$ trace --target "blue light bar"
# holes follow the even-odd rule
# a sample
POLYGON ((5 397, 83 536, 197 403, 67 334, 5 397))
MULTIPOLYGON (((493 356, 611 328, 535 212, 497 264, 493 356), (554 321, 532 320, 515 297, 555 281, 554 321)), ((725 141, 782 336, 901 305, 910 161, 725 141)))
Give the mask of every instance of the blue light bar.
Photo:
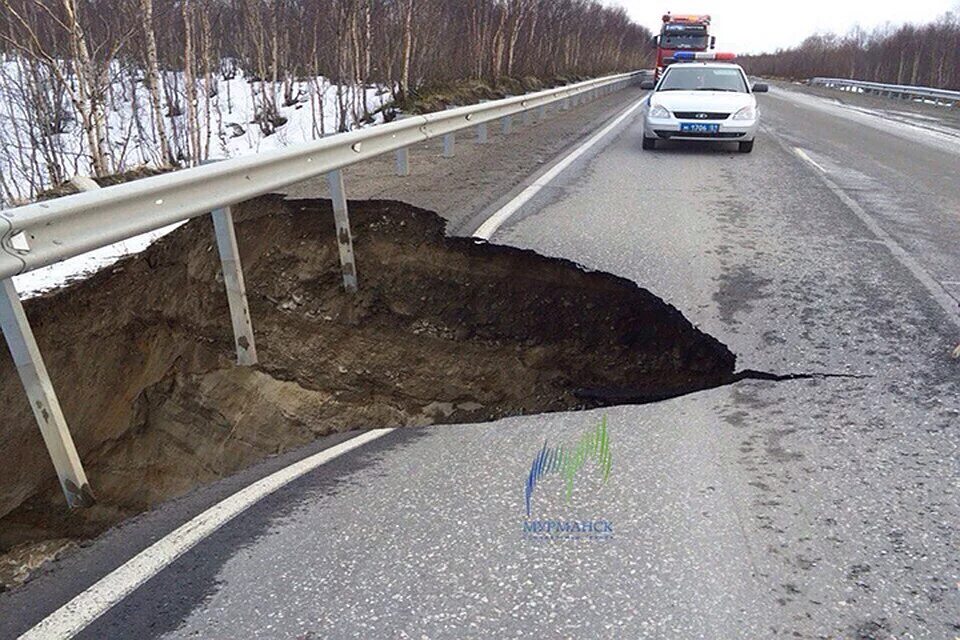
POLYGON ((736 59, 736 55, 732 53, 702 52, 685 51, 675 52, 673 56, 663 60, 672 64, 674 62, 686 62, 702 60, 730 61, 736 59))

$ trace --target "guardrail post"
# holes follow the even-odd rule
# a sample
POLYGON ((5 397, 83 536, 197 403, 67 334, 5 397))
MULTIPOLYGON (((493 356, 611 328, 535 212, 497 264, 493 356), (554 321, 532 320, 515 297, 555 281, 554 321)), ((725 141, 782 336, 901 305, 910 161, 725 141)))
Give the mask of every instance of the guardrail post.
POLYGON ((541 105, 538 109, 538 115, 537 117, 539 121, 541 121, 545 120, 546 112, 546 107, 545 105, 541 105))
POLYGON ((396 175, 404 177, 409 175, 410 171, 409 166, 409 154, 407 148, 402 148, 395 151, 396 165, 396 175))
POLYGON ((328 173, 326 177, 331 197, 336 226, 336 234, 342 271, 344 287, 350 293, 356 292, 358 285, 357 273, 353 248, 342 170, 337 169, 328 173))
POLYGON ((481 144, 486 144, 488 141, 488 130, 487 123, 485 122, 477 125, 477 142, 481 144))
POLYGON ((455 156, 455 133, 448 133, 443 136, 443 157, 450 158, 455 156))
POLYGON ((506 115, 501 120, 502 132, 505 136, 510 133, 512 128, 512 115, 506 115))
POLYGON ((231 209, 226 207, 212 211, 211 216, 213 221, 234 334, 237 357, 237 363, 241 366, 251 366, 257 364, 258 360, 242 269, 231 209))
POLYGON ((532 115, 530 111, 531 110, 523 111, 522 124, 525 126, 530 124, 532 115))
POLYGON ((45 444, 53 463, 68 504, 71 508, 87 507, 93 504, 95 500, 93 495, 47 371, 12 278, 3 279, 0 295, 0 325, 45 444))

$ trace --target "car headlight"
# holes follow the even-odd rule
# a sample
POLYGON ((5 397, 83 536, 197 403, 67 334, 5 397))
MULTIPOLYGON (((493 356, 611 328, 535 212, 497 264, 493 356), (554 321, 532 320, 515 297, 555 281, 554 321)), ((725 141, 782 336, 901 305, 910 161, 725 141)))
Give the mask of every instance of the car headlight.
POLYGON ((754 120, 757 116, 757 112, 755 106, 747 106, 737 111, 732 117, 733 120, 754 120))
POLYGON ((671 114, 667 109, 660 105, 655 105, 651 107, 649 114, 651 118, 659 118, 657 119, 670 118, 671 114))

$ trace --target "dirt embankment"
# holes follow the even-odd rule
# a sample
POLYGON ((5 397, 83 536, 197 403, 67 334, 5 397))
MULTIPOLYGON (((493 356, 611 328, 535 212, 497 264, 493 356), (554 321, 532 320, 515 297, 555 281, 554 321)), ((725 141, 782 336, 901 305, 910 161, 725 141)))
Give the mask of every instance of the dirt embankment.
POLYGON ((337 430, 482 420, 513 414, 569 409, 599 402, 598 389, 626 390, 635 398, 660 398, 729 382, 736 359, 721 343, 695 329, 677 310, 627 280, 521 250, 444 236, 443 221, 433 213, 392 202, 354 202, 351 211, 360 281, 358 295, 343 293, 330 203, 263 198, 240 207, 237 228, 261 363, 255 368, 234 367, 231 329, 211 224, 206 219, 191 221, 141 254, 68 289, 28 302, 27 309, 98 501, 92 508, 68 512, 8 353, 0 355, 0 399, 8 416, 0 435, 0 552, 29 541, 89 537, 130 515, 271 455, 337 430))
POLYGON ((387 111, 398 109, 406 113, 421 114, 441 111, 449 107, 469 105, 488 100, 494 100, 578 82, 588 77, 575 76, 558 76, 546 79, 531 77, 512 78, 502 77, 494 84, 479 80, 464 80, 445 83, 432 83, 417 88, 405 99, 387 106, 387 111))

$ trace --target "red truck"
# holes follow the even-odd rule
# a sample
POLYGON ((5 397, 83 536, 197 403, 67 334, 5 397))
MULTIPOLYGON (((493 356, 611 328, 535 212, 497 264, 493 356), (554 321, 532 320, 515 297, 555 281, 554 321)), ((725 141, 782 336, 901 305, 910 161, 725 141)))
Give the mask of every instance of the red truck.
POLYGON ((669 12, 662 16, 663 23, 660 35, 653 38, 657 48, 657 55, 655 73, 655 80, 658 79, 664 68, 669 64, 676 53, 680 51, 704 52, 715 47, 716 37, 709 34, 711 18, 709 15, 673 15, 669 12))

